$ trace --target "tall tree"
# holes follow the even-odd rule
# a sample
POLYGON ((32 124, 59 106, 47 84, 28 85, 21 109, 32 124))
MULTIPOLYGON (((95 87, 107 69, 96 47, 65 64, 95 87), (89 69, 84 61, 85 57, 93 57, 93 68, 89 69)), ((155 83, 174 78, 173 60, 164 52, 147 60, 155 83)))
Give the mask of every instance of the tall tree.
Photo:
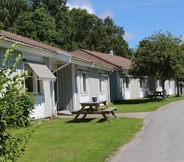
POLYGON ((79 48, 87 48, 88 50, 88 46, 87 41, 89 37, 91 34, 93 28, 93 24, 95 24, 95 22, 94 15, 89 14, 86 10, 73 8, 70 12, 70 17, 71 15, 72 20, 74 23, 75 32, 75 36, 73 41, 76 43, 79 48))
POLYGON ((176 57, 175 55, 176 59, 175 74, 176 84, 177 82, 176 86, 177 84, 177 95, 178 97, 180 93, 179 92, 180 88, 182 88, 181 86, 183 85, 178 83, 182 83, 184 80, 184 44, 182 43, 181 42, 177 48, 176 53, 176 57))
POLYGON ((115 25, 113 20, 109 17, 105 18, 104 20, 99 18, 95 15, 93 14, 89 14, 86 10, 78 9, 73 9, 69 12, 73 20, 76 31, 75 35, 74 42, 76 42, 79 48, 86 48, 86 49, 99 51, 104 53, 108 53, 112 50, 113 50, 115 55, 119 55, 121 56, 128 57, 130 53, 127 42, 125 41, 123 37, 124 33, 123 27, 120 27, 115 25))
POLYGON ((140 42, 137 50, 133 58, 132 59, 132 63, 133 61, 131 72, 133 75, 140 76, 146 76, 155 77, 158 79, 162 80, 163 90, 165 90, 164 84, 167 79, 175 78, 177 73, 183 66, 181 62, 177 62, 179 57, 184 63, 184 59, 183 56, 179 51, 178 53, 178 48, 181 42, 181 38, 176 38, 169 32, 162 33, 160 30, 159 32, 155 32, 152 36, 146 38, 141 41, 140 42))
POLYGON ((19 16, 16 22, 15 21, 15 26, 17 34, 39 41, 44 42, 51 45, 55 45, 58 44, 59 40, 58 34, 56 31, 56 25, 55 20, 52 16, 48 15, 46 10, 43 8, 39 8, 34 11, 28 12, 30 11, 21 13, 19 16))
POLYGON ((25 0, 0 0, 0 22, 4 24, 3 27, 4 30, 8 30, 13 24, 14 22, 17 18, 20 12, 28 10, 27 9, 27 2, 26 4, 25 0))

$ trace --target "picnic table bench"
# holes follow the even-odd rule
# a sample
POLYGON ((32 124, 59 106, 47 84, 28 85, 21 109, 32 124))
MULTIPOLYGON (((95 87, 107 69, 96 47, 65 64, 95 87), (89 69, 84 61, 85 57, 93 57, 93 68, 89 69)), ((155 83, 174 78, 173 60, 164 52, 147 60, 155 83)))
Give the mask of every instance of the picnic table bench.
POLYGON ((108 107, 106 104, 106 100, 100 100, 102 101, 91 102, 91 101, 80 103, 82 107, 80 110, 75 110, 71 111, 71 113, 76 115, 73 120, 74 122, 81 114, 83 115, 82 119, 83 119, 89 114, 101 114, 104 118, 105 119, 108 121, 110 121, 109 116, 108 118, 107 114, 111 114, 115 117, 117 117, 114 112, 114 111, 118 109, 115 107, 108 107), (102 104, 105 106, 100 106, 100 104, 102 104))

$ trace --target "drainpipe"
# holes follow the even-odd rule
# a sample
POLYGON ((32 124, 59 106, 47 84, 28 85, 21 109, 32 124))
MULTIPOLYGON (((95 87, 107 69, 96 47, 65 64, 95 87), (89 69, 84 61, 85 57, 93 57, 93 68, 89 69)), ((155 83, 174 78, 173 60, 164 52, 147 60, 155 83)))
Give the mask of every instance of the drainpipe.
POLYGON ((109 74, 108 72, 108 88, 109 86, 108 93, 108 101, 110 101, 111 103, 110 98, 110 77, 109 79, 110 74, 114 72, 114 68, 109 74))

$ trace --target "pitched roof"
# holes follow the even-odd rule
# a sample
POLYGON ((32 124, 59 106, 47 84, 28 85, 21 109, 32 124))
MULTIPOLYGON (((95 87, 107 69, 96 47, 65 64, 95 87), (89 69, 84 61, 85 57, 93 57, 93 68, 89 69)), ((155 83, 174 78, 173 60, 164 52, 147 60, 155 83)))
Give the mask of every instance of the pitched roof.
POLYGON ((82 58, 87 59, 93 62, 100 63, 100 64, 104 64, 110 67, 115 68, 129 69, 131 65, 131 60, 120 56, 106 54, 104 53, 93 51, 83 49, 79 49, 81 50, 74 51, 70 54, 80 57, 84 57, 82 58))
POLYGON ((114 65, 111 64, 95 56, 85 52, 86 51, 81 50, 78 50, 74 51, 69 54, 73 55, 71 56, 79 59, 83 59, 81 60, 86 61, 94 63, 98 65, 105 66, 105 67, 114 68, 114 65))
POLYGON ((36 47, 39 48, 53 52, 59 52, 57 51, 63 52, 72 56, 73 59, 95 63, 95 64, 111 68, 125 68, 129 69, 131 64, 131 61, 128 59, 118 56, 105 54, 100 52, 98 52, 82 49, 75 51, 71 52, 65 51, 59 48, 48 45, 41 42, 36 41, 32 39, 25 37, 9 32, 2 30, 0 33, 0 37, 3 37, 3 35, 6 39, 30 46, 36 47))
POLYGON ((9 32, 2 30, 0 33, 0 37, 5 37, 7 39, 18 42, 19 43, 27 45, 32 46, 43 49, 54 52, 60 51, 66 53, 70 53, 68 52, 67 52, 59 48, 54 47, 43 43, 41 42, 36 41, 32 39, 25 37, 9 32))

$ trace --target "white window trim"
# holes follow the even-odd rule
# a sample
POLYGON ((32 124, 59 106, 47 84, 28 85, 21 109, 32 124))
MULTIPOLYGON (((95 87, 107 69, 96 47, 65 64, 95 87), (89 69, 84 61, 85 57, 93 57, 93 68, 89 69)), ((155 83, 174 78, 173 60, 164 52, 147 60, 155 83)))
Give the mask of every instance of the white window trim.
POLYGON ((88 94, 89 92, 89 76, 90 72, 86 70, 83 70, 79 69, 79 76, 80 80, 79 78, 80 88, 80 92, 83 94, 88 94), (86 77, 86 86, 85 89, 86 89, 84 92, 84 76, 83 78, 84 74, 86 77))
POLYGON ((103 74, 99 73, 99 87, 100 93, 105 93, 106 91, 106 79, 107 75, 105 74, 103 74))

